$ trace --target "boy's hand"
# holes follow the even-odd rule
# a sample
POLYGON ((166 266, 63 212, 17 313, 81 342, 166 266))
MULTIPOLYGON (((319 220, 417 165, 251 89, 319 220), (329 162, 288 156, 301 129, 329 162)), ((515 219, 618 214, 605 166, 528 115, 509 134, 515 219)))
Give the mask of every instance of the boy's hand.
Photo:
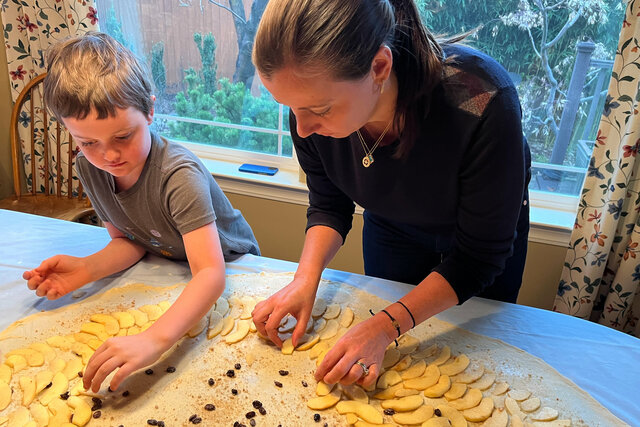
POLYGON ((132 336, 114 337, 109 339, 95 351, 88 363, 82 378, 85 389, 90 389, 94 392, 98 392, 102 383, 111 372, 118 369, 109 386, 111 390, 116 391, 120 385, 132 372, 149 365, 156 361, 166 349, 146 331, 132 336))
POLYGON ((23 273, 23 277, 27 282, 28 288, 35 291, 37 296, 46 297, 51 300, 58 298, 81 287, 91 281, 89 272, 83 258, 64 255, 57 255, 42 262, 37 268, 23 273))

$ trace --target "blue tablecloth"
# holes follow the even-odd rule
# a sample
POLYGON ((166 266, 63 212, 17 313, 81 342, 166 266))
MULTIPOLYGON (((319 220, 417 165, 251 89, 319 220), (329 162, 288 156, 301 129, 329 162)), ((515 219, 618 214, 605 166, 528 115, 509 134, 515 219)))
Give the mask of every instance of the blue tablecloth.
MULTIPOLYGON (((600 325, 565 315, 529 307, 477 298, 472 298, 461 306, 452 308, 436 317, 471 331, 502 340, 542 359, 591 395, 617 416, 632 426, 640 426, 640 340, 600 325)), ((45 258, 61 253, 82 256, 95 252, 105 246, 109 239, 106 229, 9 211, 0 210, 0 310, 0 329, 29 314, 58 307, 75 301, 70 294, 54 302, 36 297, 27 287, 21 276, 23 271, 34 268, 45 258)), ((132 268, 82 288, 89 295, 126 283, 139 282, 158 285, 188 280, 190 275, 187 263, 176 263, 153 256, 147 256, 132 268)), ((324 277, 330 280, 341 281, 394 301, 412 289, 408 285, 335 270, 326 270, 324 277)), ((241 273, 295 271, 296 263, 247 255, 227 265, 227 274, 241 273)))

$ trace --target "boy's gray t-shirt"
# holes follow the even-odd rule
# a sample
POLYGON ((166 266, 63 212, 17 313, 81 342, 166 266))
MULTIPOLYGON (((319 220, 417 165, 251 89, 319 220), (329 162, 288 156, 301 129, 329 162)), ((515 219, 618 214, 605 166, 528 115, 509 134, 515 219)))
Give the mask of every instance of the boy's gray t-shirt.
POLYGON ((250 227, 239 211, 234 209, 210 173, 196 156, 183 146, 169 141, 151 132, 151 149, 142 172, 136 183, 126 191, 116 192, 114 177, 109 173, 93 166, 80 152, 77 157, 76 164, 78 175, 100 219, 111 224, 133 241, 156 255, 178 260, 187 260, 182 234, 183 235, 215 221, 225 261, 232 260, 245 253, 260 254, 257 242, 250 227))

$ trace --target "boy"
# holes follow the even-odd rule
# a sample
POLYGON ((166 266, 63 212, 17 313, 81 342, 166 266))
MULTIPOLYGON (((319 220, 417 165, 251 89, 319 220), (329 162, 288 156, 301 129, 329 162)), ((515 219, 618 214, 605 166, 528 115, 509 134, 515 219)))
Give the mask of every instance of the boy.
POLYGON ((78 175, 97 213, 111 236, 111 242, 101 251, 83 258, 58 255, 43 261, 40 266, 23 274, 30 288, 39 296, 55 299, 88 283, 130 267, 142 258, 147 251, 170 259, 188 260, 193 277, 178 299, 151 327, 137 335, 111 338, 98 348, 88 363, 83 378, 84 387, 97 392, 107 375, 119 367, 109 386, 114 391, 129 374, 154 362, 204 316, 223 291, 225 284, 225 262, 247 252, 259 255, 258 245, 249 226, 239 212, 235 210, 198 158, 185 148, 162 138, 148 130, 153 118, 155 100, 147 74, 132 53, 106 34, 91 32, 83 36, 72 38, 53 46, 48 55, 48 74, 44 82, 44 99, 56 117, 64 123, 80 149, 76 162, 78 175))

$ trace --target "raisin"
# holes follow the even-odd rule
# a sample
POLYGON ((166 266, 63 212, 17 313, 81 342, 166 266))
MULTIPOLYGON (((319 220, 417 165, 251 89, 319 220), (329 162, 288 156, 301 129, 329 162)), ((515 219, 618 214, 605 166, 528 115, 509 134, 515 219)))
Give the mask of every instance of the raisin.
POLYGON ((233 370, 229 370, 226 372, 226 376, 230 378, 236 377, 235 376, 235 371, 233 370))
POLYGON ((237 395, 238 394, 238 390, 236 389, 231 389, 231 391, 233 395, 237 395))
POLYGON ((50 388, 52 386, 52 382, 51 381, 48 385, 47 383, 47 387, 46 385, 45 388, 50 388))
POLYGON ((194 419, 197 418, 197 414, 194 414, 190 416, 188 420, 189 422, 193 422, 194 419))
POLYGON ((279 374, 282 376, 285 376, 289 374, 289 371, 285 370, 279 370, 279 374))
POLYGON ((261 407, 262 407, 262 403, 260 401, 256 400, 255 399, 252 403, 252 406, 256 409, 257 409, 261 407))
POLYGON ((434 412, 435 415, 439 417, 443 415, 442 414, 440 410, 439 409, 435 409, 434 412))
POLYGON ((151 369, 147 369, 146 371, 145 369, 145 374, 147 375, 151 375, 155 372, 151 369))
POLYGON ((261 415, 266 415, 267 412, 265 408, 261 406, 261 407, 258 408, 258 412, 259 411, 261 415))
POLYGON ((122 395, 124 397, 128 397, 130 394, 131 393, 127 390, 123 392, 122 395))
POLYGON ((241 369, 241 365, 240 363, 236 363, 234 366, 234 367, 236 370, 240 370, 241 369))
POLYGON ((147 422, 148 426, 149 425, 157 426, 158 425, 158 421, 154 419, 148 419, 147 422))
POLYGON ((92 418, 97 419, 101 417, 101 411, 98 410, 98 411, 93 412, 92 418))
POLYGON ((388 408, 383 411, 383 413, 386 415, 393 415, 395 414, 395 410, 391 408, 388 408))
POLYGON ((67 390, 67 392, 60 394, 60 398, 63 400, 67 400, 69 397, 69 393, 67 390))
POLYGON ((302 380, 302 386, 304 387, 308 387, 308 383, 306 381, 302 380))
POLYGON ((198 424, 202 422, 202 418, 198 417, 197 417, 191 422, 194 424, 198 424))
POLYGON ((275 386, 281 388, 283 387, 283 384, 281 382, 275 381, 274 382, 275 386))
POLYGON ((157 426, 160 427, 165 427, 165 425, 164 421, 158 421, 158 422, 157 426))
POLYGON ((97 397, 92 397, 92 398, 93 403, 100 404, 101 406, 102 402, 101 399, 97 397))
POLYGON ((251 412, 247 412, 245 416, 246 416, 247 419, 250 419, 255 417, 256 415, 255 411, 249 411, 251 412))
POLYGON ((208 384, 209 386, 213 386, 215 383, 214 379, 213 378, 209 378, 208 380, 208 384))
POLYGON ((172 366, 168 366, 166 369, 166 372, 170 373, 174 373, 176 370, 176 368, 172 366))
POLYGON ((83 378, 83 372, 81 371, 79 371, 78 374, 77 374, 79 378, 83 378))
POLYGON ((250 426, 254 427, 255 425, 256 427, 256 423, 255 419, 251 419, 250 422, 250 426))
POLYGON ((102 403, 95 403, 91 408, 92 411, 96 411, 102 408, 102 403))
POLYGON ((216 409, 215 406, 216 405, 210 404, 206 404, 204 407, 204 409, 208 411, 212 411, 216 409))
POLYGON ((317 414, 314 414, 313 418, 315 422, 320 422, 321 418, 320 414, 316 413, 317 414))

